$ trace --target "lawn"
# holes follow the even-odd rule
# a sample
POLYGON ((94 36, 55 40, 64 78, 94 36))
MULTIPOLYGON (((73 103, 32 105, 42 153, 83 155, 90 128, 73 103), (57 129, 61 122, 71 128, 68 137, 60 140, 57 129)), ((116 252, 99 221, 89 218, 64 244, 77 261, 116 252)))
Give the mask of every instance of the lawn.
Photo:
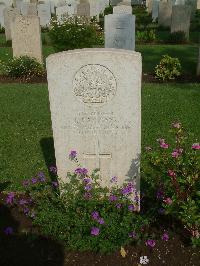
MULTIPOLYGON (((1 180, 8 180, 14 183, 11 184, 12 189, 20 189, 19 185, 22 179, 29 178, 34 175, 39 171, 43 171, 47 173, 47 165, 51 165, 55 162, 54 157, 53 145, 47 86, 46 84, 0 84, 0 119, 1 123, 0 134, 0 174, 1 180)), ((142 146, 153 145, 158 137, 166 137, 170 142, 170 136, 168 132, 170 124, 175 120, 181 121, 187 130, 194 134, 193 140, 196 142, 200 135, 200 104, 200 84, 143 84, 142 93, 142 146)))

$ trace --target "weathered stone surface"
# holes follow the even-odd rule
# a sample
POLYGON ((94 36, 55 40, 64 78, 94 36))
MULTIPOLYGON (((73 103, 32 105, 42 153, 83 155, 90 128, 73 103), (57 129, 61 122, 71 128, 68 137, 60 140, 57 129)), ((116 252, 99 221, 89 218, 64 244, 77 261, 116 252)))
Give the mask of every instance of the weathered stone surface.
POLYGON ((152 10, 153 0, 146 0, 146 5, 147 11, 148 13, 152 13, 152 10))
POLYGON ((169 2, 160 2, 159 4, 159 8, 158 23, 160 26, 169 27, 171 26, 172 7, 172 4, 169 2))
POLYGON ((189 38, 190 19, 191 15, 191 11, 190 7, 181 5, 177 6, 173 6, 172 9, 171 30, 171 32, 175 32, 180 31, 185 32, 186 38, 189 38))
POLYGON ((68 153, 71 150, 77 150, 80 164, 84 167, 88 168, 90 173, 96 168, 100 168, 103 185, 109 185, 111 176, 117 176, 120 184, 127 180, 133 180, 137 175, 137 184, 139 188, 139 176, 141 145, 141 78, 142 66, 141 55, 137 52, 114 49, 82 49, 50 55, 47 59, 47 73, 51 115, 57 168, 60 181, 66 182, 67 171, 74 171, 76 167, 74 163, 69 160, 68 153))
POLYGON ((4 27, 4 10, 6 7, 5 3, 0 3, 0 26, 3 27, 4 27))
POLYGON ((110 4, 111 6, 115 6, 119 4, 122 0, 110 0, 110 4))
POLYGON ((6 8, 3 10, 4 18, 4 25, 5 29, 6 41, 11 40, 12 40, 11 31, 11 24, 13 20, 14 20, 16 16, 20 15, 20 14, 17 8, 6 8))
POLYGON ((158 18, 159 4, 159 0, 153 0, 152 7, 152 17, 153 21, 156 21, 157 17, 158 18))
POLYGON ((132 14, 132 7, 130 6, 125 5, 121 5, 119 6, 114 6, 113 9, 113 14, 122 14, 120 13, 125 14, 132 14))
POLYGON ((50 3, 45 3, 43 4, 38 4, 37 7, 38 11, 38 15, 40 19, 40 24, 42 27, 46 27, 49 26, 51 19, 51 8, 50 3))
POLYGON ((36 3, 30 3, 24 2, 21 6, 21 13, 23 16, 32 15, 37 15, 37 7, 36 3))
POLYGON ((123 1, 119 3, 118 2, 118 6, 122 5, 131 6, 131 1, 123 1))
POLYGON ((41 64, 42 62, 42 54, 41 35, 40 28, 39 17, 35 16, 17 16, 12 24, 12 40, 13 56, 18 57, 25 55, 36 58, 41 64))
POLYGON ((197 0, 197 9, 200 9, 200 0, 197 0))
POLYGON ((104 27, 105 31, 105 47, 108 48, 116 48, 121 49, 134 50, 135 48, 135 16, 130 14, 111 14, 105 16, 105 23, 104 27))
POLYGON ((90 4, 88 3, 81 3, 77 5, 77 15, 80 16, 84 16, 89 17, 90 15, 90 4))

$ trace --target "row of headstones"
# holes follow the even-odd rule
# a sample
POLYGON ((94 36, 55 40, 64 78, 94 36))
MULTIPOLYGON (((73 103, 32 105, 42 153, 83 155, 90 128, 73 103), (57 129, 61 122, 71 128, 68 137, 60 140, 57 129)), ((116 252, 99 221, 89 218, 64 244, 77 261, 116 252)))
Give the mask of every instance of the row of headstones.
MULTIPOLYGON (((23 16, 13 12, 12 13, 12 20, 7 20, 10 21, 9 29, 10 31, 9 33, 12 38, 12 42, 13 56, 18 57, 24 55, 36 58, 40 62, 42 63, 42 51, 41 36, 40 21, 38 16, 23 16)), ((114 48, 131 50, 135 50, 135 17, 132 13, 132 6, 125 6, 121 5, 113 8, 114 14, 108 15, 105 18, 105 48, 114 48)))
MULTIPOLYGON (((15 0, 14 5, 13 3, 14 9, 14 13, 19 13, 25 16, 30 15, 38 15, 40 19, 40 25, 44 27, 49 26, 52 15, 56 14, 59 21, 61 21, 64 16, 70 16, 74 15, 81 16, 97 16, 104 11, 105 7, 109 6, 109 0, 74 0, 55 2, 56 0, 41 1, 37 2, 33 0, 35 2, 23 2, 26 0, 15 0)), ((7 7, 5 3, 0 3, 0 22, 1 26, 5 27, 5 20, 4 9, 10 10, 10 7, 7 7)))

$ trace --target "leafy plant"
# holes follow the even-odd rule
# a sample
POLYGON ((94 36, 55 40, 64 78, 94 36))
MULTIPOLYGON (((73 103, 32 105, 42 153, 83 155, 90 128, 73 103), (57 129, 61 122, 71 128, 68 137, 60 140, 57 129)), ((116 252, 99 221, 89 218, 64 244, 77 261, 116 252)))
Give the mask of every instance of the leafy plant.
POLYGON ((148 30, 140 31, 136 31, 136 41, 139 43, 149 43, 154 42, 157 40, 156 31, 154 29, 150 29, 148 30))
MULTIPOLYGON (((56 185, 54 193, 52 187, 47 183, 36 182, 27 184, 27 192, 31 197, 35 204, 34 212, 35 216, 33 221, 35 225, 39 225, 43 233, 56 239, 64 241, 68 248, 82 250, 91 250, 105 253, 114 251, 131 242, 137 242, 145 235, 143 231, 144 227, 148 226, 149 220, 137 213, 139 201, 139 196, 135 188, 134 182, 125 183, 123 187, 119 187, 115 176, 111 180, 111 188, 101 186, 98 170, 93 171, 92 175, 88 176, 87 169, 83 168, 78 164, 78 167, 73 174, 68 173, 67 177, 69 182, 64 184, 60 184, 60 188, 61 194, 59 195, 56 185)), ((73 161, 77 162, 76 152, 72 151, 70 155, 73 161)))
POLYGON ((170 34, 167 41, 168 43, 177 44, 182 44, 187 42, 187 38, 186 37, 185 32, 179 31, 171 33, 170 34))
POLYGON ((100 30, 98 24, 95 22, 93 22, 84 17, 79 17, 73 16, 75 17, 68 17, 64 18, 61 22, 56 19, 52 20, 51 25, 49 32, 50 39, 53 46, 56 51, 60 51, 77 49, 84 48, 89 48, 93 46, 98 43, 98 31, 100 30))
POLYGON ((168 80, 172 80, 180 76, 181 74, 181 66, 180 62, 178 58, 173 58, 168 55, 164 55, 161 60, 159 64, 155 67, 155 74, 156 78, 163 81, 168 80))
POLYGON ((5 74, 13 78, 22 78, 26 80, 28 80, 33 77, 40 76, 41 76, 44 74, 44 70, 43 65, 38 62, 35 58, 33 58, 26 56, 20 56, 22 57, 17 57, 9 60, 6 62, 2 62, 2 67, 5 74))
POLYGON ((149 149, 146 156, 149 163, 148 165, 151 170, 151 174, 147 178, 149 185, 154 192, 154 194, 160 206, 160 210, 167 215, 171 216, 175 219, 180 221, 185 228, 190 232, 192 241, 196 245, 200 244, 200 153, 200 143, 188 144, 187 142, 189 137, 184 130, 180 123, 173 123, 172 128, 172 132, 174 133, 175 139, 173 143, 169 144, 163 139, 158 139, 159 149, 149 149))

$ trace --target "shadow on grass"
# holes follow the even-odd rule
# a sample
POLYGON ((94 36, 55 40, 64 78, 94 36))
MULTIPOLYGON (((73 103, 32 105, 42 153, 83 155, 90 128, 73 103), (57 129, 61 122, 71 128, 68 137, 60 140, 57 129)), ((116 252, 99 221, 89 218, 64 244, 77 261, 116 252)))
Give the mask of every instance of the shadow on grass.
POLYGON ((32 232, 33 226, 32 228, 31 221, 24 215, 19 213, 19 212, 16 208, 10 208, 4 204, 4 196, 0 194, 0 247, 0 265, 5 266, 48 266, 64 266, 64 250, 63 246, 59 243, 50 239, 44 237, 32 232), (8 230, 14 230, 9 235, 8 230), (7 229, 7 235, 5 230, 7 229))
POLYGON ((54 148, 54 144, 53 137, 48 137, 50 138, 43 138, 40 140, 40 144, 44 159, 45 159, 46 166, 48 170, 49 175, 53 181, 54 179, 55 181, 55 176, 50 170, 50 166, 56 166, 55 152, 54 148))

